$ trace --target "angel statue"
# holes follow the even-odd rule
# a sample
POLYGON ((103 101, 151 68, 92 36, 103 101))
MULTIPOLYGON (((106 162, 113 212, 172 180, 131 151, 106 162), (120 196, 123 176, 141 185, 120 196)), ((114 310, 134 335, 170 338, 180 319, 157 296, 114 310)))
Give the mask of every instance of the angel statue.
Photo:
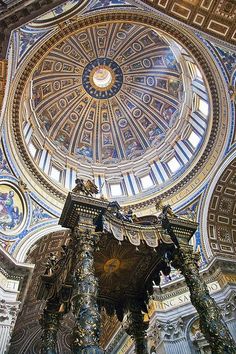
POLYGON ((165 205, 162 202, 162 200, 158 199, 155 205, 157 211, 163 210, 162 211, 162 215, 166 217, 166 216, 177 217, 177 216, 173 211, 170 205, 169 204, 165 205))
POLYGON ((76 185, 73 189, 72 192, 80 194, 86 194, 85 184, 83 179, 79 178, 78 179, 77 177, 75 181, 76 185))
POLYGON ((72 191, 72 192, 85 195, 88 196, 92 196, 93 194, 97 194, 99 191, 97 187, 93 181, 89 180, 88 179, 85 183, 83 179, 79 178, 78 177, 75 181, 76 185, 72 191))
POLYGON ((94 194, 98 194, 99 191, 98 188, 94 182, 90 180, 87 180, 86 184, 85 182, 85 187, 87 191, 88 195, 92 196, 94 194))

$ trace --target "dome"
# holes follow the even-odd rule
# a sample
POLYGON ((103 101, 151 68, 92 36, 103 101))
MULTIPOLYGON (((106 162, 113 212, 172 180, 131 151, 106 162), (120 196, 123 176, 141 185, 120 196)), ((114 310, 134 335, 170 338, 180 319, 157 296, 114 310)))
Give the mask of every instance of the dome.
POLYGON ((94 26, 71 36, 50 51, 33 75, 32 90, 32 101, 35 114, 35 125, 39 126, 41 138, 47 137, 50 145, 55 151, 59 150, 74 159, 81 160, 93 166, 100 163, 115 166, 119 163, 123 164, 141 156, 143 160, 146 154, 165 145, 165 150, 172 130, 177 124, 186 99, 183 94, 184 88, 183 70, 180 63, 184 61, 180 51, 173 41, 144 26, 125 23, 107 25, 102 27, 94 26))
POLYGON ((25 88, 22 130, 29 155, 43 175, 46 174, 55 186, 61 190, 60 184, 66 190, 73 188, 76 176, 93 179, 99 187, 100 191, 108 197, 125 201, 127 197, 144 198, 167 189, 182 178, 198 160, 210 125, 210 112, 209 95, 204 75, 192 54, 168 34, 147 25, 122 21, 96 24, 74 31, 49 49, 42 59, 34 69, 25 88))

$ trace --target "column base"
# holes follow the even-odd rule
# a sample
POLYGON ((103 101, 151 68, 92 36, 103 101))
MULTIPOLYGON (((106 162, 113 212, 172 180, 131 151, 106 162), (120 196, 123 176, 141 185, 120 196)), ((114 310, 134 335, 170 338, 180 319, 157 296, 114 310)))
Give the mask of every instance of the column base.
POLYGON ((104 351, 98 347, 96 346, 88 346, 90 347, 86 347, 74 348, 73 350, 73 354, 104 354, 104 351))

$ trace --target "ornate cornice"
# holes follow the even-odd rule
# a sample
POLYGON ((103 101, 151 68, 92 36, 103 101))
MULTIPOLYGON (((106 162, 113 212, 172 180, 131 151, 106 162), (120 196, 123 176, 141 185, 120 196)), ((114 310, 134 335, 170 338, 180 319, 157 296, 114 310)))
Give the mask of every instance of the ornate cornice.
MULTIPOLYGON (((209 284, 214 282, 218 282, 220 287, 223 288, 230 283, 236 283, 235 262, 224 259, 219 258, 215 258, 209 265, 208 267, 200 271, 201 276, 207 284, 209 284)), ((163 300, 172 298, 174 296, 179 296, 187 292, 188 288, 185 282, 184 277, 181 278, 162 286, 161 294, 158 290, 154 293, 155 300, 159 299, 163 300)))

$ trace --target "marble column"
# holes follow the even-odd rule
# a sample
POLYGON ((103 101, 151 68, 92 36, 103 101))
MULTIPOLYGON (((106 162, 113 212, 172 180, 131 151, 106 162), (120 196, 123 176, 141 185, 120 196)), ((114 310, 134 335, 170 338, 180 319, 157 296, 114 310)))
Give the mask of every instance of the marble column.
POLYGON ((99 235, 94 233, 90 230, 81 230, 77 226, 73 232, 73 237, 77 244, 77 251, 75 255, 76 259, 75 276, 75 294, 72 299, 73 310, 76 320, 76 324, 73 331, 73 341, 72 350, 74 354, 102 354, 103 352, 99 347, 100 321, 100 314, 98 308, 97 302, 98 282, 94 274, 94 253, 99 235))
POLYGON ((9 303, 5 300, 3 298, 0 302, 0 350, 0 354, 5 354, 9 345, 10 340, 12 331, 14 327, 18 312, 20 303, 18 302, 13 303, 9 303))
POLYGON ((175 354, 179 353, 184 354, 189 354, 191 350, 186 337, 185 332, 186 327, 184 322, 181 317, 171 321, 167 320, 168 321, 163 321, 156 320, 153 325, 149 329, 149 347, 154 349, 156 353, 161 354, 175 354))

